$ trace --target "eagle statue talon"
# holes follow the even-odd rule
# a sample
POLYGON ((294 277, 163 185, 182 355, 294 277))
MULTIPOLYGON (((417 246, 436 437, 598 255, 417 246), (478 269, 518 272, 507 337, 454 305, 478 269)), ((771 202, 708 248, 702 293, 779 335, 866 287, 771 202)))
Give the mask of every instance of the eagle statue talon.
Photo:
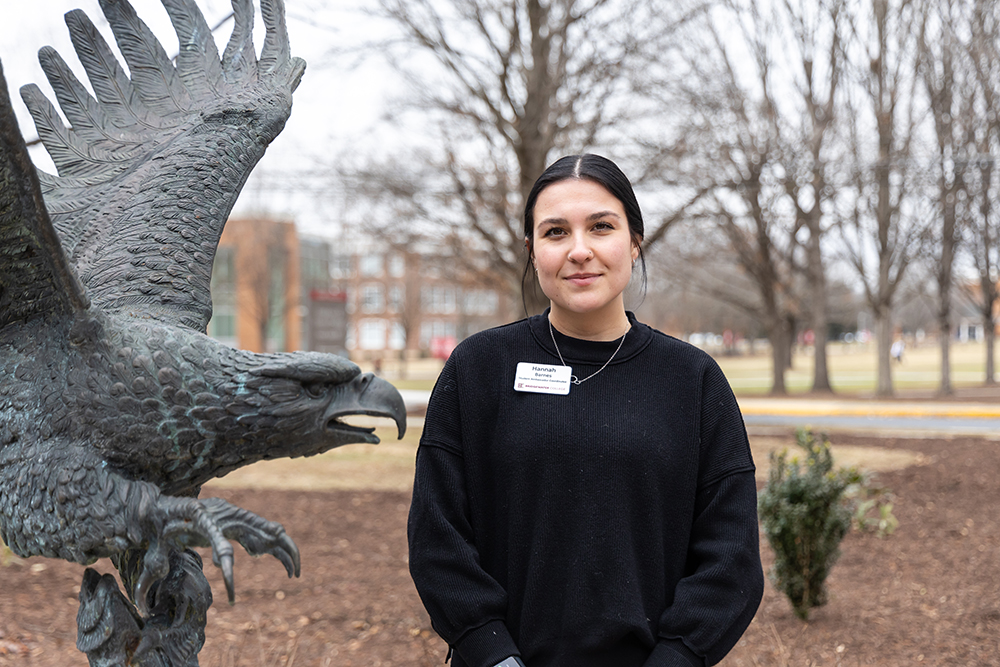
POLYGON ((135 604, 143 617, 149 616, 149 598, 154 585, 170 572, 169 558, 175 545, 206 546, 211 548, 213 563, 221 569, 230 605, 235 601, 233 548, 228 539, 236 540, 251 555, 272 554, 283 564, 289 577, 300 575, 300 555, 296 546, 280 524, 270 521, 218 498, 195 499, 160 496, 155 502, 144 504, 146 515, 137 520, 148 527, 151 535, 142 562, 142 568, 134 587, 135 604))
POLYGON ((213 522, 219 527, 224 537, 235 540, 251 555, 256 556, 270 554, 279 560, 285 568, 289 578, 300 576, 301 570, 300 554, 294 542, 287 534, 283 526, 279 523, 269 521, 252 512, 233 505, 222 499, 211 497, 199 501, 213 522))
POLYGON ((266 36, 259 57, 253 45, 253 0, 233 0, 234 31, 221 57, 206 20, 192 0, 163 0, 181 46, 174 62, 126 0, 99 2, 128 67, 127 73, 96 26, 78 9, 65 16, 89 88, 51 47, 38 53, 59 109, 34 84, 20 90, 58 174, 39 174, 30 160, 0 69, 0 536, 17 555, 60 558, 84 564, 109 556, 122 576, 124 596, 110 575, 84 574, 77 641, 94 666, 190 667, 197 664, 211 595, 200 558, 186 547, 209 546, 233 601, 233 539, 250 553, 275 555, 291 577, 300 573, 299 551, 281 526, 218 499, 196 499, 203 484, 258 460, 315 455, 352 442, 378 443, 372 429, 351 425, 344 417, 363 415, 391 418, 403 437, 407 411, 396 388, 341 357, 313 352, 263 354, 234 349, 205 335, 212 314, 211 271, 223 227, 249 173, 284 126, 305 62, 290 55, 283 0, 259 0, 266 36))

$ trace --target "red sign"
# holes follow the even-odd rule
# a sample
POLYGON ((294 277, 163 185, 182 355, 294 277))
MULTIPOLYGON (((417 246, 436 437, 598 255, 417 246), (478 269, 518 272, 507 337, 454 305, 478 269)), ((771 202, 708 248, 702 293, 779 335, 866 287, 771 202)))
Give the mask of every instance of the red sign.
POLYGON ((438 359, 447 360, 454 349, 457 345, 457 339, 453 336, 443 336, 441 337, 432 337, 430 340, 430 347, 432 356, 438 359))

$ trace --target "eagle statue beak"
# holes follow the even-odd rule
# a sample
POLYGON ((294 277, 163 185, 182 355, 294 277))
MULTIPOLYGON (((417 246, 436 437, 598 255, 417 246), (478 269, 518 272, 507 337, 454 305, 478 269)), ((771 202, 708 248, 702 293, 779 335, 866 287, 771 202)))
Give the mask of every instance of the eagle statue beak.
POLYGON ((397 389, 387 381, 370 373, 357 375, 345 388, 338 399, 332 402, 323 416, 324 425, 329 429, 341 428, 345 425, 339 419, 351 415, 364 415, 390 418, 396 423, 398 430, 398 438, 402 439, 406 430, 406 408, 403 400, 397 389))

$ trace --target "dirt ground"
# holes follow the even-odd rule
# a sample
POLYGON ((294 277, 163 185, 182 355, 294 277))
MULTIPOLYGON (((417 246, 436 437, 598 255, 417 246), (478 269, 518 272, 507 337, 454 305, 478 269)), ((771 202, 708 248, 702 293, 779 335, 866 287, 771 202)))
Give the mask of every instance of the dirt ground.
MULTIPOLYGON (((905 440, 834 437, 835 444, 903 450, 913 464, 900 470, 879 473, 878 481, 893 491, 900 528, 885 540, 869 534, 850 534, 843 544, 843 555, 829 578, 830 601, 803 624, 794 617, 786 600, 769 583, 760 611, 742 641, 721 664, 725 666, 969 666, 1000 665, 1000 442, 965 438, 905 440)), ((408 493, 396 491, 251 491, 225 488, 214 493, 283 524, 302 550, 303 577, 287 580, 278 561, 238 555, 236 563, 237 603, 228 607, 218 570, 207 564, 216 602, 211 611, 201 663, 205 667, 384 666, 442 665, 446 648, 432 631, 407 573, 405 530, 408 493)), ((77 597, 83 567, 39 558, 0 565, 0 666, 83 667, 87 659, 75 650, 77 597)), ((109 561, 95 565, 102 572, 113 571, 109 561)), ((772 557, 764 546, 765 568, 772 557)))

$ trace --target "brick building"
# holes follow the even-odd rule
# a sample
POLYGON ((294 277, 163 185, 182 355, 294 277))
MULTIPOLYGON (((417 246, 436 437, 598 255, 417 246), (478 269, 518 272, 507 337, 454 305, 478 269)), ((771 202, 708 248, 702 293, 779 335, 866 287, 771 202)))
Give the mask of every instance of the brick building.
POLYGON ((219 244, 212 276, 213 316, 208 328, 209 335, 236 347, 261 352, 312 350, 345 354, 358 361, 435 356, 446 357, 456 343, 473 333, 511 320, 517 314, 505 290, 484 286, 454 270, 454 263, 434 255, 370 249, 334 253, 328 240, 299 236, 292 222, 259 218, 229 220, 219 244))
POLYGON ((330 274, 330 245, 326 240, 300 237, 293 222, 259 218, 229 220, 221 237, 214 264, 212 281, 213 315, 208 327, 209 335, 235 347, 260 352, 315 350, 342 354, 346 352, 346 295, 332 290, 330 274))
POLYGON ((478 331, 510 321, 513 316, 513 305, 505 290, 484 286, 452 270, 454 263, 433 255, 371 249, 333 257, 331 265, 335 289, 344 290, 348 299, 347 308, 350 320, 347 344, 352 359, 368 360, 403 354, 408 357, 446 356, 455 343, 478 331))

